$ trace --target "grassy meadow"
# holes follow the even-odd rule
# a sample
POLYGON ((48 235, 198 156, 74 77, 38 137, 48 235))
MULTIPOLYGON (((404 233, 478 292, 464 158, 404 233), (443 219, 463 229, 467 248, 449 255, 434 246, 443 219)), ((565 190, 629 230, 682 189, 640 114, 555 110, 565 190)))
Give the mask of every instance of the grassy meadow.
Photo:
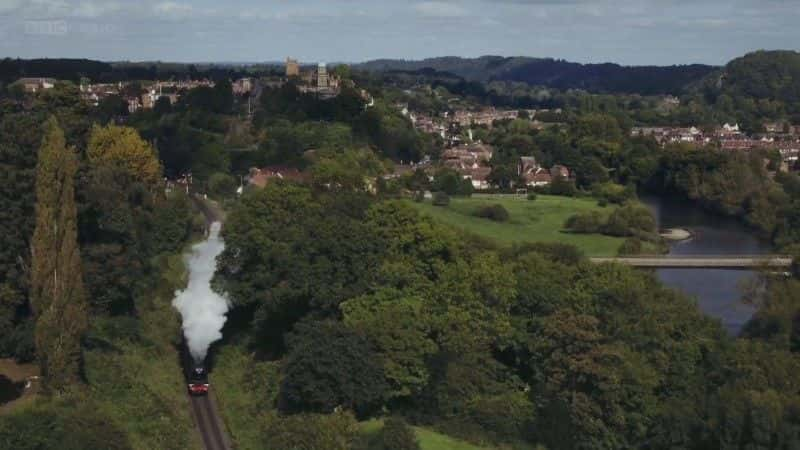
MULTIPOLYGON (((422 427, 413 427, 420 446, 421 450, 484 450, 484 447, 480 447, 422 427)), ((383 420, 370 420, 360 424, 361 432, 363 436, 369 436, 379 432, 383 426, 383 420)))
POLYGON ((475 235, 493 240, 502 244, 545 242, 557 242, 576 246, 588 256, 615 256, 624 239, 596 234, 589 235, 566 233, 562 226, 568 218, 576 213, 595 210, 605 214, 611 213, 613 206, 600 207, 594 199, 575 198, 541 195, 535 200, 527 200, 524 196, 508 195, 485 195, 477 194, 469 198, 451 197, 449 206, 443 207, 433 206, 429 199, 422 203, 413 203, 420 211, 443 223, 453 226, 475 235), (475 212, 482 207, 500 203, 509 212, 510 221, 501 223, 474 216, 475 212))

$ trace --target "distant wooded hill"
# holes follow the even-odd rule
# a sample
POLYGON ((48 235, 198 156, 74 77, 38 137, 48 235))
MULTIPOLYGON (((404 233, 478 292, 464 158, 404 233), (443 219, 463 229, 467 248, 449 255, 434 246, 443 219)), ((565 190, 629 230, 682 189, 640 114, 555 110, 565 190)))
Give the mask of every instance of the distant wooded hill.
POLYGON ((226 64, 192 64, 161 62, 116 62, 112 63, 86 59, 46 58, 38 59, 22 59, 2 58, 0 62, 0 83, 7 84, 24 77, 46 77, 77 82, 84 77, 95 82, 109 82, 179 78, 209 78, 214 80, 233 79, 245 76, 255 76, 272 73, 278 69, 273 65, 250 66, 226 64))
POLYGON ((5 58, 0 60, 0 82, 7 83, 23 77, 47 77, 59 79, 77 81, 83 76, 94 79, 104 73, 110 73, 112 69, 111 65, 107 63, 85 59, 28 59, 30 60, 5 58))
POLYGON ((356 66, 360 69, 370 71, 414 71, 428 69, 454 74, 469 81, 487 82, 492 81, 514 81, 560 89, 582 89, 593 92, 614 93, 637 93, 645 95, 664 94, 681 94, 688 85, 702 79, 718 70, 718 67, 705 65, 655 66, 623 66, 611 63, 599 64, 583 64, 554 59, 519 57, 484 56, 479 58, 442 57, 417 61, 391 60, 385 59, 372 61, 356 66))
MULTIPOLYGON (((648 95, 669 94, 701 94, 707 104, 728 112, 743 111, 754 117, 798 116, 800 122, 800 53, 793 51, 757 51, 733 60, 724 67, 702 65, 658 66, 623 66, 615 64, 582 64, 552 59, 488 56, 473 58, 445 57, 414 61, 381 59, 355 65, 354 68, 375 72, 396 71, 436 73, 455 82, 460 78, 470 82, 513 81, 560 89, 581 89, 596 93, 624 93, 648 95)), ((82 76, 97 81, 116 81, 178 77, 208 77, 214 80, 279 72, 279 68, 267 65, 256 67, 213 65, 199 66, 175 63, 111 63, 82 59, 26 59, 0 59, 0 83, 7 84, 21 77, 48 77, 78 81, 82 76)))
POLYGON ((732 60, 718 76, 705 79, 704 93, 708 101, 723 106, 732 106, 736 110, 747 109, 762 115, 800 115, 800 53, 793 51, 758 51, 732 60))

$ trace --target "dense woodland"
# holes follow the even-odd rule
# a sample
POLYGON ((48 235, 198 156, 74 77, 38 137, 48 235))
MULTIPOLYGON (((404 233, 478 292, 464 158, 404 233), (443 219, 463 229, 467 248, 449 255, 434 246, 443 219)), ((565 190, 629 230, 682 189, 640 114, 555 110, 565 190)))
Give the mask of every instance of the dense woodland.
MULTIPOLYGON (((110 104, 95 109, 81 102, 74 82, 32 96, 4 88, 0 105, 0 356, 40 364, 44 378, 35 402, 0 417, 0 448, 32 448, 195 448, 176 352, 181 330, 169 301, 185 280, 180 254, 203 223, 182 189, 165 190, 164 178, 193 173, 193 190, 206 193, 226 206, 225 242, 213 285, 233 302, 223 341, 212 350, 212 381, 218 384, 225 421, 240 449, 416 449, 409 423, 492 448, 603 449, 788 449, 800 446, 800 287, 796 278, 763 277, 763 287, 748 294, 758 311, 741 336, 729 336, 718 322, 703 315, 693 300, 663 287, 651 273, 611 264, 592 265, 575 248, 556 244, 504 246, 463 234, 420 214, 406 198, 425 189, 465 196, 471 192, 454 173, 439 172, 433 185, 419 172, 388 182, 371 182, 397 162, 438 157, 442 143, 418 133, 392 105, 406 94, 374 76, 338 70, 368 87, 376 102, 370 109, 356 90, 346 89, 332 101, 301 94, 293 84, 264 91, 250 120, 244 99, 233 96, 226 81, 187 93, 180 102, 129 115, 110 104), (304 169, 306 182, 278 181, 236 197, 239 179, 250 167, 277 164, 304 169), (375 418, 386 423, 379 434, 367 437, 361 430, 375 418), (47 275, 56 267, 65 276, 55 283, 47 275)), ((796 252, 800 241, 800 179, 792 173, 767 176, 769 155, 723 155, 713 148, 659 147, 653 140, 629 137, 629 128, 643 117, 674 119, 681 111, 664 112, 631 97, 558 92, 569 100, 556 125, 539 131, 514 120, 474 132, 496 148, 492 176, 497 186, 511 186, 518 157, 533 155, 545 165, 565 164, 577 173, 575 181, 556 181, 548 193, 585 196, 621 205, 602 230, 641 239, 654 228, 653 219, 634 202, 641 189, 688 198, 722 214, 739 217, 786 252, 796 252)), ((756 109, 733 108, 760 119, 789 118, 798 106, 791 96, 795 54, 754 54, 727 66, 725 81, 689 94, 716 118, 730 113, 719 98, 753 99, 756 109), (762 66, 784 69, 792 83, 764 83, 762 66)))

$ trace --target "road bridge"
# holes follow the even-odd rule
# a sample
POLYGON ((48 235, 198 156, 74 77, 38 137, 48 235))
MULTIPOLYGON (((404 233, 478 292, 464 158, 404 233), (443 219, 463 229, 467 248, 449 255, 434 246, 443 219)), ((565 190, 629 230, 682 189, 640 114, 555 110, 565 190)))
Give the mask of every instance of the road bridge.
POLYGON ((589 258, 595 264, 614 262, 642 268, 702 268, 725 269, 755 269, 762 268, 773 269, 790 267, 793 262, 793 258, 785 255, 662 255, 658 256, 638 256, 603 258, 589 258))

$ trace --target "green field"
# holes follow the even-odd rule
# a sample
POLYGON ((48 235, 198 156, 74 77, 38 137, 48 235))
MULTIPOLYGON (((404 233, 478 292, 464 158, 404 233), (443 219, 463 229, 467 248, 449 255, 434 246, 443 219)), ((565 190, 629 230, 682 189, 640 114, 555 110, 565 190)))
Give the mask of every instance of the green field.
MULTIPOLYGON (((482 450, 485 449, 468 443, 425 428, 417 427, 413 427, 422 450, 482 450)), ((361 423, 361 431, 363 435, 368 436, 378 432, 383 426, 383 420, 372 420, 361 423)))
POLYGON ((588 256, 615 256, 623 239, 596 234, 590 235, 573 234, 563 231, 563 224, 571 215, 584 211, 594 210, 608 214, 613 207, 598 207, 597 200, 540 195, 532 202, 523 197, 514 195, 475 195, 470 198, 451 198, 448 207, 435 207, 428 199, 423 203, 413 203, 419 210, 443 223, 451 225, 473 234, 492 239, 502 244, 541 242, 556 242, 574 245, 580 249, 588 256), (510 221, 503 223, 499 223, 474 216, 474 212, 481 207, 501 203, 510 213, 510 221))

